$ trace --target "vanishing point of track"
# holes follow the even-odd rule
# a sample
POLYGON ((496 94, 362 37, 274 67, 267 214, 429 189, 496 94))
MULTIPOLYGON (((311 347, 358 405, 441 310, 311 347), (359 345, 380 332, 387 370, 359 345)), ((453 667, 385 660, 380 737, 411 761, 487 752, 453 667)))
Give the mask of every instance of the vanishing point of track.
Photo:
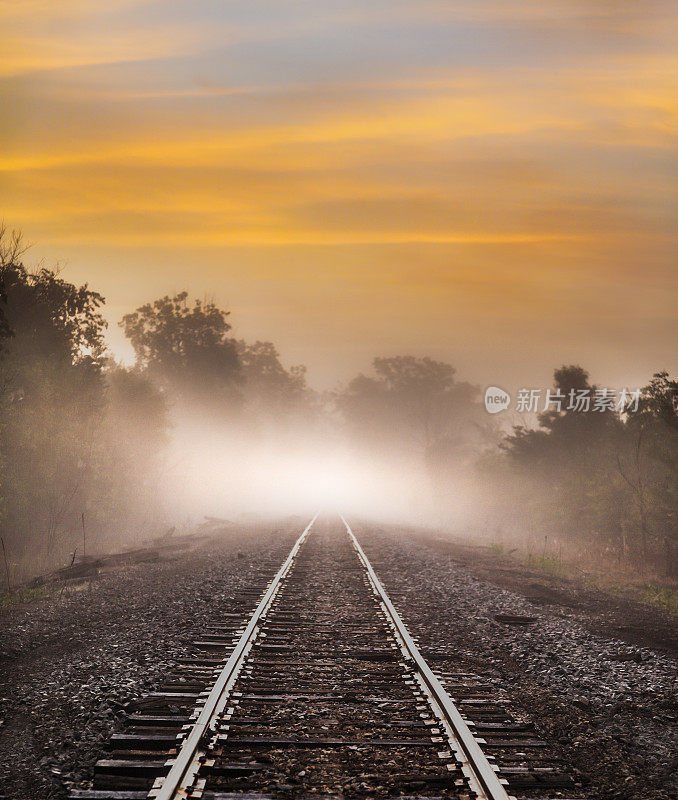
MULTIPOLYGON (((128 718, 131 732, 111 737, 116 757, 97 762, 93 789, 72 791, 71 797, 83 800, 175 800, 180 797, 219 800, 236 797, 389 796, 508 800, 505 777, 500 777, 493 756, 482 751, 485 740, 462 713, 411 637, 346 520, 318 523, 315 517, 306 528, 248 616, 222 615, 196 645, 203 653, 179 663, 173 682, 145 698, 128 718)), ((485 726, 508 746, 535 747, 533 735, 503 719, 485 726)))

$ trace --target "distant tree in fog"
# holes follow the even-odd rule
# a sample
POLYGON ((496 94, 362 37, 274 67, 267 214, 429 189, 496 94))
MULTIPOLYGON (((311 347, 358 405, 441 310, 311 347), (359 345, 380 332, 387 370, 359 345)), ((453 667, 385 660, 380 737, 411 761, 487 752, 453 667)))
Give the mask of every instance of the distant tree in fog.
MULTIPOLYGON (((678 383, 665 372, 657 372, 641 392, 638 408, 614 406, 594 411, 571 400, 597 391, 582 366, 570 365, 556 369, 551 397, 563 398, 539 414, 536 429, 517 426, 501 440, 496 420, 485 413, 477 386, 457 380, 453 366, 433 359, 404 356, 375 358, 371 375, 360 374, 326 403, 307 386, 304 366, 284 367, 273 343, 258 341, 252 344, 230 338, 229 314, 211 302, 188 302, 187 292, 161 298, 125 316, 120 324, 137 354, 134 369, 114 365, 104 350, 103 298, 95 291, 65 281, 56 269, 27 270, 21 237, 0 227, 0 529, 14 561, 22 559, 42 570, 81 544, 83 512, 90 542, 110 542, 122 531, 152 530, 161 520, 158 493, 168 435, 170 406, 180 407, 192 424, 204 409, 229 415, 221 429, 210 419, 201 433, 220 452, 230 441, 249 450, 258 441, 288 451, 291 434, 296 443, 311 431, 355 450, 404 459, 416 471, 424 468, 441 502, 456 506, 481 483, 490 487, 482 507, 488 521, 553 537, 594 553, 614 552, 630 564, 657 564, 674 576, 678 570, 678 383)), ((184 443, 189 450, 197 427, 188 424, 184 443)), ((237 462, 226 452, 223 463, 237 462)))
POLYGON ((281 415, 293 415, 301 412, 306 413, 313 400, 313 394, 306 382, 306 367, 302 365, 292 366, 288 371, 281 363, 278 351, 273 343, 260 341, 250 344, 241 340, 236 343, 242 378, 242 389, 246 406, 255 414, 271 418, 279 424, 281 415))
POLYGON ((168 410, 165 396, 147 376, 138 370, 109 363, 104 374, 106 391, 104 411, 99 422, 98 443, 96 450, 97 469, 92 476, 91 500, 88 509, 89 519, 116 539, 131 523, 143 529, 153 529, 162 518, 158 485, 164 465, 163 456, 168 440, 168 410))
POLYGON ((593 412, 590 407, 568 408, 570 393, 586 392, 590 398, 597 388, 589 382, 589 374, 580 366, 564 366, 554 372, 553 396, 562 397, 560 410, 555 405, 537 416, 540 428, 535 430, 519 426, 515 427, 513 433, 508 435, 502 447, 516 463, 527 463, 532 466, 543 460, 549 476, 562 469, 569 469, 575 460, 588 462, 598 456, 601 440, 613 438, 621 422, 614 410, 606 410, 602 412, 593 412))
POLYGON ((375 358, 373 362, 375 377, 360 374, 350 382, 345 390, 337 395, 336 403, 350 430, 358 437, 367 442, 379 442, 417 449, 426 456, 436 449, 453 449, 469 438, 474 420, 480 420, 479 389, 468 383, 455 381, 455 368, 448 364, 425 357, 399 356, 375 358))
POLYGON ((162 387, 168 390, 175 398, 193 401, 197 399, 212 400, 218 397, 223 401, 236 399, 238 395, 236 387, 241 378, 236 342, 228 336, 231 326, 228 321, 229 312, 220 309, 214 303, 197 300, 190 306, 187 292, 182 292, 172 297, 167 296, 142 306, 132 313, 125 315, 120 324, 135 350, 137 365, 162 387))
POLYGON ((186 412, 198 407, 226 413, 233 418, 252 425, 282 428, 300 413, 308 413, 316 398, 306 383, 306 370, 304 366, 283 367, 274 343, 259 341, 252 343, 230 338, 229 314, 211 302, 196 301, 192 306, 185 291, 172 297, 167 296, 146 304, 124 317, 120 324, 135 350, 137 367, 165 390, 170 402, 179 402, 186 412))
POLYGON ((522 501, 523 507, 529 508, 533 519, 541 518, 542 524, 551 530, 575 526, 589 537, 595 537, 601 526, 601 518, 619 493, 615 464, 609 457, 609 452, 618 433, 621 422, 614 411, 596 412, 582 408, 568 408, 570 392, 585 392, 590 397, 596 388, 589 381, 589 374, 580 366, 564 366, 554 372, 553 396, 562 396, 560 411, 555 407, 538 414, 539 428, 533 430, 517 425, 499 446, 508 456, 512 470, 533 484, 533 493, 522 501))

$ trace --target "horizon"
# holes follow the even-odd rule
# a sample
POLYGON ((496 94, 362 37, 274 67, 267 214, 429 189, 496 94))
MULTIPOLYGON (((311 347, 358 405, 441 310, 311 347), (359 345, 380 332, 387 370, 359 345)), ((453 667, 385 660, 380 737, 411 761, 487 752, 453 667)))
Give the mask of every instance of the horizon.
MULTIPOLYGON (((553 371, 564 365, 577 364, 588 372, 594 384, 616 390, 623 388, 636 389, 647 384, 652 375, 664 370, 670 373, 676 370, 670 365, 658 363, 644 371, 640 365, 630 370, 611 369, 601 360, 597 369, 566 349, 560 361, 543 352, 535 370, 533 362, 517 372, 500 367, 501 357, 495 367, 478 367, 475 357, 459 357, 459 351, 439 344, 435 347, 416 346, 416 337, 410 346, 376 349, 370 342, 366 343, 361 354, 340 364, 334 361, 332 371, 324 369, 325 354, 313 359, 313 348, 304 347, 304 343, 281 345, 274 330, 269 337, 259 335, 255 329, 248 329, 238 321, 238 309, 221 303, 215 292, 205 291, 200 295, 189 292, 188 300, 199 299, 212 301, 229 313, 230 337, 252 343, 256 341, 270 341, 276 346, 283 364, 287 367, 298 365, 306 367, 310 389, 317 391, 329 391, 342 388, 357 374, 371 373, 374 358, 383 356, 412 355, 419 358, 428 357, 451 364, 455 369, 455 380, 471 383, 482 392, 489 386, 498 385, 514 396, 519 388, 530 387, 546 389, 552 386, 553 371)), ((52 263, 47 255, 34 260, 29 256, 37 250, 37 244, 30 243, 24 260, 30 270, 38 265, 59 269, 59 276, 70 282, 87 284, 91 290, 100 292, 104 298, 102 312, 108 326, 105 332, 106 345, 115 361, 127 367, 135 364, 135 352, 118 324, 124 315, 143 305, 166 295, 171 296, 184 289, 178 286, 139 301, 138 305, 126 307, 111 306, 104 292, 85 276, 76 276, 67 262, 52 263)))

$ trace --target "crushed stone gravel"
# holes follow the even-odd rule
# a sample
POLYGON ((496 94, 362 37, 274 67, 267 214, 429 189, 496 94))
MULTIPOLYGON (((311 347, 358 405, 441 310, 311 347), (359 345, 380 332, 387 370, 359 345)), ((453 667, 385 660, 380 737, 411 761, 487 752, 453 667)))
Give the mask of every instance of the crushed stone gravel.
MULTIPOLYGON (((449 663, 449 658, 489 680, 520 714, 536 723, 539 733, 585 783, 590 800, 674 800, 678 795, 677 662, 669 655, 610 636, 594 634, 578 609, 531 602, 521 595, 477 578, 472 570, 458 564, 450 555, 406 535, 364 524, 351 525, 392 599, 432 665, 449 663), (533 624, 517 625, 497 620, 497 615, 535 618, 533 624)), ((101 574, 90 586, 37 602, 3 609, 0 616, 0 796, 20 800, 64 797, 70 785, 83 785, 97 759, 105 756, 108 736, 121 729, 124 704, 152 689, 178 658, 189 653, 191 641, 218 608, 228 611, 238 608, 237 592, 266 582, 272 576, 306 522, 286 520, 284 524, 243 527, 201 549, 156 563, 127 567, 101 574)))
POLYGON ((211 542, 205 548, 158 563, 128 567, 101 574, 91 585, 34 603, 3 609, 0 621, 0 795, 12 800, 36 800, 65 797, 69 785, 81 785, 90 775, 95 761, 106 756, 106 744, 111 734, 121 730, 125 703, 150 691, 176 659, 189 654, 195 633, 209 622, 216 608, 235 611, 238 592, 255 584, 264 586, 272 577, 298 533, 299 522, 239 530, 211 542))
POLYGON ((668 654, 591 632, 577 610, 534 603, 517 594, 481 580, 450 557, 406 535, 365 525, 353 527, 374 567, 411 632, 416 632, 424 654, 433 665, 439 660, 441 642, 464 665, 485 676, 537 725, 537 729, 565 761, 576 769, 591 798, 627 800, 674 800, 678 795, 678 675, 676 660, 668 654), (514 625, 498 622, 496 615, 534 617, 534 625, 514 625))

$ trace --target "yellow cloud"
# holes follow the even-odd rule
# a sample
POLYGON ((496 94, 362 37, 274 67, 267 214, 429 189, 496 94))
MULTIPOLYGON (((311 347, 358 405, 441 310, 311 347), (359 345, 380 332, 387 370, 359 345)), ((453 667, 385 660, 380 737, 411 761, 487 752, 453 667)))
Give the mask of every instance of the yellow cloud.
MULTIPOLYGON (((76 258, 78 277, 100 287, 122 308, 192 280, 193 288, 229 290, 259 325, 298 304, 300 324, 326 324, 310 311, 332 292, 342 296, 348 317, 408 320, 431 337, 463 321, 460 337, 472 347, 475 331, 523 318, 552 329, 552 341, 589 317, 646 316, 652 305, 668 318, 668 297, 674 289, 675 157, 678 85, 678 64, 648 8, 629 3, 468 2, 450 5, 442 2, 393 3, 386 33, 382 6, 346 8, 318 3, 317 15, 293 20, 278 39, 274 21, 231 24, 231 12, 247 14, 250 6, 232 4, 211 27, 200 14, 202 3, 177 4, 186 17, 149 22, 153 0, 126 0, 113 10, 83 0, 0 2, 3 37, 0 168, 4 218, 46 248, 41 255, 76 258), (467 41, 459 20, 472 21, 476 36, 487 30, 491 42, 467 41), (354 47, 353 34, 374 40, 374 71, 363 48, 354 47), (544 58, 543 32, 567 52, 544 58), (417 24, 394 46, 398 20, 417 24), (433 42, 430 60, 420 38, 433 42), (229 46, 248 41, 234 56, 229 46), (485 64, 474 50, 484 44, 485 64), (486 323, 499 310, 499 322, 486 323)), ((383 329, 382 341, 400 335, 383 329)), ((301 8, 289 3, 290 18, 301 8)))

